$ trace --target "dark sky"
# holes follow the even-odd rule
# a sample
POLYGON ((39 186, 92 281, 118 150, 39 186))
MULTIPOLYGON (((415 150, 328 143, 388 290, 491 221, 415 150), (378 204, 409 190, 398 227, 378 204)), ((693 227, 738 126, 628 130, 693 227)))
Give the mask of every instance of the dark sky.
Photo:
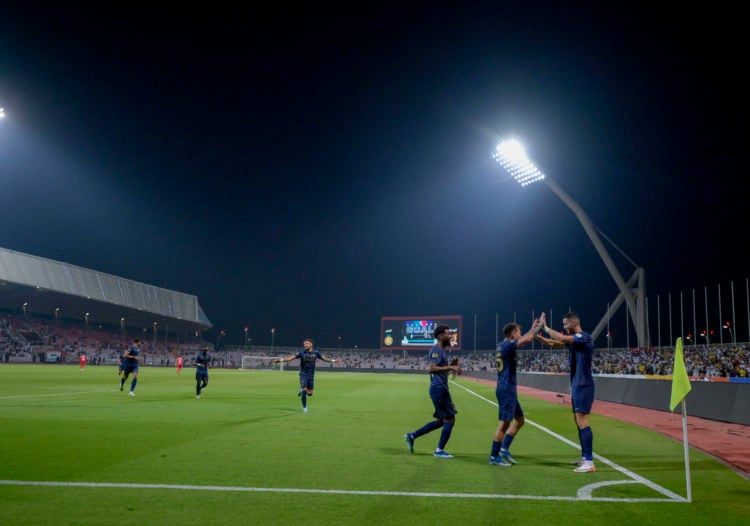
MULTIPOLYGON (((584 209, 593 222, 635 265, 645 268, 653 334, 658 302, 665 341, 667 297, 697 289, 700 320, 705 286, 711 301, 734 286, 739 322, 746 326, 746 193, 743 178, 746 102, 744 41, 738 13, 657 12, 652 8, 513 8, 496 3, 469 7, 389 9, 377 4, 334 10, 234 11, 228 8, 135 11, 121 7, 4 7, 0 22, 0 102, 8 117, 0 122, 0 246, 196 295, 216 330, 224 329, 228 343, 241 343, 246 324, 254 343, 267 345, 276 326, 276 345, 296 345, 309 335, 322 347, 342 344, 377 349, 381 316, 464 315, 465 348, 494 348, 496 313, 501 325, 515 317, 527 327, 532 311, 553 310, 553 327, 570 307, 582 315, 584 328, 591 330, 619 291, 574 213, 544 184, 520 188, 490 156, 500 137, 521 139, 531 159, 584 209)), ((626 280, 636 267, 607 245, 626 280)), ((616 344, 625 345, 623 308, 614 320, 616 344)))

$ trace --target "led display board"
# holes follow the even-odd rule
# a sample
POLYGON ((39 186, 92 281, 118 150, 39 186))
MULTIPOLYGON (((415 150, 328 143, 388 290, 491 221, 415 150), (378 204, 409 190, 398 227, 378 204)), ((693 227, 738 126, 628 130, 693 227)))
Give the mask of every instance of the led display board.
POLYGON ((437 315, 433 316, 389 316, 381 318, 380 341, 380 350, 394 350, 427 349, 436 343, 433 332, 437 326, 443 324, 450 327, 451 337, 451 348, 455 350, 461 350, 462 317, 458 315, 437 315))

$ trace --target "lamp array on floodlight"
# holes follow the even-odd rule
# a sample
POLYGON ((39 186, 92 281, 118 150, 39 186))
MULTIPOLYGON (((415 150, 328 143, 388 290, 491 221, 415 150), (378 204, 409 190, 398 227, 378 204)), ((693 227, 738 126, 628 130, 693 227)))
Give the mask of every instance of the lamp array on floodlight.
POLYGON ((618 287, 620 292, 613 302, 607 304, 607 311, 591 333, 594 339, 608 326, 611 316, 623 302, 627 305, 627 310, 630 314, 638 342, 638 347, 649 347, 645 308, 645 271, 634 263, 607 237, 607 241, 615 248, 636 268, 627 282, 622 276, 603 243, 596 227, 585 212, 552 178, 547 178, 528 158, 521 144, 512 138, 499 143, 492 156, 522 187, 542 180, 571 210, 577 217, 618 287))
POLYGON ((527 157, 522 146, 518 141, 512 140, 507 140, 498 145, 494 154, 493 158, 502 165, 504 169, 510 173, 519 184, 525 186, 541 180, 545 180, 545 176, 527 157))

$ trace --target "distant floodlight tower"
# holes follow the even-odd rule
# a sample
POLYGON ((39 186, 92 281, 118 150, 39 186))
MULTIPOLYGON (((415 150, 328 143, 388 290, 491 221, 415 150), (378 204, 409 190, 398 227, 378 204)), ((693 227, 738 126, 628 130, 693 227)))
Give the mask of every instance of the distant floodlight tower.
POLYGON ((615 248, 635 267, 635 271, 626 283, 609 255, 597 232, 597 228, 577 203, 552 180, 539 170, 527 157, 521 144, 515 140, 508 140, 500 143, 492 157, 498 162, 523 186, 544 180, 548 186, 576 215, 617 285, 620 292, 613 302, 609 304, 603 317, 592 332, 594 340, 606 328, 612 315, 625 301, 637 336, 638 347, 649 347, 645 312, 645 270, 639 267, 610 240, 604 236, 611 245, 615 248))

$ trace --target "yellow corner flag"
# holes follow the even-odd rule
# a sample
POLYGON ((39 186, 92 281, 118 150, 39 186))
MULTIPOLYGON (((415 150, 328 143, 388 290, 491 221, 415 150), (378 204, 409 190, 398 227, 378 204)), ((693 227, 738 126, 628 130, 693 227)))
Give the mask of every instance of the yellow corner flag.
POLYGON ((673 413, 675 409, 691 390, 691 384, 684 364, 682 338, 681 337, 676 340, 674 364, 673 369, 670 409, 673 413))

